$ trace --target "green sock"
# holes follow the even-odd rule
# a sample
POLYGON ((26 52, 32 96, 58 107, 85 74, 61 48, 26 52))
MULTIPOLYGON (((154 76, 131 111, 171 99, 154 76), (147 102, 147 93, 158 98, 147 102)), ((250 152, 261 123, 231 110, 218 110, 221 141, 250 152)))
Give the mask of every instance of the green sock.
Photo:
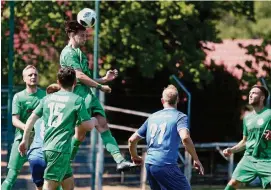
POLYGON ((61 186, 62 185, 58 186, 56 190, 63 190, 61 186))
POLYGON ((228 184, 225 188, 224 190, 237 190, 235 188, 228 184))
POLYGON ((71 152, 71 156, 70 160, 73 161, 75 157, 77 152, 78 152, 79 147, 82 142, 77 139, 74 137, 73 136, 71 145, 72 151, 71 152))
POLYGON ((17 171, 13 169, 9 169, 6 179, 4 181, 1 186, 1 190, 11 190, 16 180, 18 175, 18 171, 17 171))
POLYGON ((116 163, 120 163, 125 160, 121 154, 117 143, 115 139, 112 135, 110 131, 111 130, 108 130, 101 133, 101 137, 103 141, 103 145, 104 144, 106 149, 112 156, 116 163))

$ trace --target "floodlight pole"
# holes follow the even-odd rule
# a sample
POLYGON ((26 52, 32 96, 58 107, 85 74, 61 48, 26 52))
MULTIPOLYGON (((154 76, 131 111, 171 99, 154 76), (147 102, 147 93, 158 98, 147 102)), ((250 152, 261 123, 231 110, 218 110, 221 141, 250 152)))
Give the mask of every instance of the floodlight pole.
POLYGON ((191 125, 191 94, 188 90, 182 83, 175 75, 170 76, 175 80, 178 85, 182 88, 188 97, 188 106, 187 110, 188 122, 188 126, 190 129, 191 125))
POLYGON ((8 61, 8 108, 7 112, 8 124, 7 126, 8 130, 7 129, 8 135, 8 147, 7 145, 8 151, 8 156, 7 158, 9 159, 10 152, 11 148, 11 144, 13 139, 13 135, 12 130, 13 132, 12 125, 12 107, 13 89, 13 67, 14 51, 13 46, 14 48, 14 1, 10 1, 9 3, 10 9, 9 28, 10 32, 9 37, 9 42, 8 61))
MULTIPOLYGON (((180 87, 182 88, 188 97, 188 106, 187 110, 188 122, 188 127, 191 128, 191 94, 188 90, 176 76, 177 75, 173 75, 171 76, 179 86, 180 87)), ((186 151, 185 152, 185 163, 184 174, 187 178, 189 182, 191 181, 192 171, 192 159, 190 154, 186 151)))
MULTIPOLYGON (((99 0, 95 0, 95 10, 97 18, 96 21, 95 26, 94 45, 94 53, 93 72, 93 79, 97 79, 98 73, 98 51, 99 47, 98 43, 99 29, 99 5, 100 1, 99 0)), ((97 135, 97 130, 94 128, 91 133, 91 151, 92 169, 91 174, 92 172, 91 179, 91 189, 94 190, 95 190, 96 172, 96 157, 97 151, 96 147, 98 134, 97 135)), ((95 94, 98 98, 99 96, 99 91, 95 89, 95 94)))

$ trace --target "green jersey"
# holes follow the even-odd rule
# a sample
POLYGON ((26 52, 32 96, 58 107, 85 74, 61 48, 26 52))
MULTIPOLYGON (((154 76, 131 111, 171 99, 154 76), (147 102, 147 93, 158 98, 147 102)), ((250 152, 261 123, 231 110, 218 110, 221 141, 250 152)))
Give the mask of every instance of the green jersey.
MULTIPOLYGON (((19 115, 20 120, 22 123, 26 123, 27 119, 28 119, 34 109, 39 105, 40 101, 46 94, 46 92, 38 88, 36 93, 29 93, 25 90, 19 92, 14 95, 12 105, 12 115, 19 115)), ((23 134, 23 130, 16 128, 15 135, 15 140, 22 139, 23 134)))
MULTIPOLYGON (((73 48, 70 46, 66 46, 62 51, 60 57, 60 63, 61 67, 69 66, 76 70, 76 69, 80 70, 86 75, 91 78, 92 78, 92 72, 89 68, 88 60, 85 54, 78 48, 73 48)), ((86 94, 92 94, 92 92, 90 88, 84 84, 77 80, 77 84, 75 88, 74 89, 74 93, 84 98, 88 95, 86 94)))
POLYGON ((247 115, 244 119, 243 126, 243 135, 247 137, 246 148, 245 155, 251 155, 258 159, 269 160, 271 160, 271 143, 270 139, 269 141, 264 138, 263 133, 267 130, 271 130, 271 109, 264 108, 261 112, 257 113, 251 113, 247 115))
POLYGON ((39 105, 33 112, 40 117, 42 116, 45 124, 45 128, 44 145, 43 150, 47 150, 59 152, 64 153, 71 153, 71 139, 74 133, 74 129, 77 121, 79 125, 80 123, 87 120, 90 120, 90 117, 85 107, 83 99, 77 95, 71 92, 61 90, 55 93, 49 95, 44 98, 39 105))

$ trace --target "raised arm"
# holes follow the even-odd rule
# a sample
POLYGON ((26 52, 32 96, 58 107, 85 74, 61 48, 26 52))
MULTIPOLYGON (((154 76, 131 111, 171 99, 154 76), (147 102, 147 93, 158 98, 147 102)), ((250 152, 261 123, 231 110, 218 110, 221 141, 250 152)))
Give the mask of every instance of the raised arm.
POLYGON ((118 70, 114 69, 115 70, 111 70, 107 71, 106 75, 104 77, 94 80, 97 82, 101 84, 104 84, 117 78, 118 74, 118 70))
POLYGON ((99 89, 104 92, 109 93, 111 92, 111 88, 110 87, 106 85, 102 85, 97 82, 89 77, 80 70, 76 69, 75 72, 76 70, 76 78, 81 82, 87 86, 92 87, 99 89))

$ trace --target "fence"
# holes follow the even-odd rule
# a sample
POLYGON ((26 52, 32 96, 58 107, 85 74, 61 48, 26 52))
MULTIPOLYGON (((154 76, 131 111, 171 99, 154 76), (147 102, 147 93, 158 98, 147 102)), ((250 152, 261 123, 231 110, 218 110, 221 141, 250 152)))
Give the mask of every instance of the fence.
MULTIPOLYGON (((236 143, 196 143, 195 146, 207 172, 204 177, 198 176, 197 173, 192 170, 192 162, 191 157, 188 153, 184 151, 183 146, 180 147, 179 160, 179 165, 182 169, 189 180, 193 184, 203 184, 207 182, 209 184, 225 184, 230 177, 234 167, 234 158, 233 154, 229 159, 223 157, 220 149, 230 146, 236 143), (219 163, 215 163, 218 161, 219 159, 219 163)), ((142 190, 146 188, 146 172, 144 167, 132 172, 124 173, 116 173, 115 168, 115 164, 111 156, 106 152, 100 149, 97 156, 98 158, 96 163, 98 169, 96 173, 96 183, 99 184, 99 178, 102 178, 103 184, 117 184, 141 185, 142 190), (99 162, 104 158, 104 162, 101 166, 99 162), (99 165, 102 167, 99 169, 99 165), (98 171, 103 171, 102 173, 98 171)), ((81 186, 83 185, 90 186, 91 171, 92 169, 91 164, 91 159, 87 153, 90 149, 90 138, 86 138, 86 140, 81 147, 78 155, 73 165, 77 186, 81 186)), ((1 107, 2 129, 2 150, 8 136, 6 129, 7 129, 6 119, 7 113, 7 107, 4 103, 7 98, 7 90, 2 89, 2 103, 1 107)), ((140 112, 132 110, 123 109, 110 106, 103 106, 108 111, 120 112, 124 114, 130 114, 145 117, 149 117, 149 113, 140 112)), ((130 127, 112 124, 108 126, 113 130, 123 130, 132 133, 137 129, 130 127)), ((120 145, 120 149, 127 158, 129 158, 128 147, 127 145, 120 145)), ((139 151, 144 157, 146 154, 146 145, 138 145, 139 151)), ((14 88, 14 93, 21 89, 19 88, 14 88)), ((2 177, 5 171, 2 167, 2 177)), ((7 161, 7 158, 1 160, 7 161)), ((101 146, 97 146, 98 150, 101 146)))

